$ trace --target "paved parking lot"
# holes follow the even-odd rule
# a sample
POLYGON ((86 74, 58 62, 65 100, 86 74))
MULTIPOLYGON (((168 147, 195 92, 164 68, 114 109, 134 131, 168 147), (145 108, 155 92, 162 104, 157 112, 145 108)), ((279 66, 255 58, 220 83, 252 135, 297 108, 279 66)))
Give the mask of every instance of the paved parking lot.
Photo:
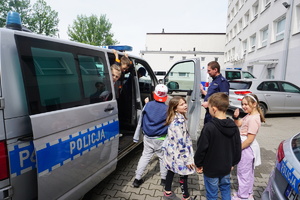
MULTIPOLYGON (((138 188, 134 188, 132 185, 135 175, 137 164, 142 152, 142 144, 141 146, 122 159, 118 164, 116 171, 110 175, 87 194, 85 195, 84 200, 105 200, 109 199, 130 200, 158 200, 162 199, 163 191, 163 187, 158 184, 160 184, 159 165, 157 157, 153 157, 145 173, 144 180, 146 181, 138 188)), ((300 115, 278 115, 274 116, 267 116, 267 122, 263 124, 257 137, 259 143, 261 148, 262 164, 255 169, 254 197, 256 200, 261 199, 261 195, 267 184, 269 175, 275 163, 277 147, 281 141, 290 137, 300 131, 299 125, 300 115)), ((189 177, 189 191, 192 196, 198 195, 197 200, 206 199, 205 194, 205 190, 202 175, 195 174, 190 176, 189 177)), ((173 190, 180 196, 181 191, 179 187, 178 176, 174 176, 173 190)), ((236 176, 236 172, 235 169, 232 173, 232 190, 236 190, 238 186, 236 176)))

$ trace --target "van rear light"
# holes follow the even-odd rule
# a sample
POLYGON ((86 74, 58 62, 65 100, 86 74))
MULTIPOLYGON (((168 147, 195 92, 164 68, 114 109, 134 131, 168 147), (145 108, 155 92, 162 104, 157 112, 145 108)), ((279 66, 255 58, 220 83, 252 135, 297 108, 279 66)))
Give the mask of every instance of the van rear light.
POLYGON ((8 158, 6 145, 5 141, 0 141, 0 180, 7 179, 9 177, 8 164, 8 158))
POLYGON ((280 163, 282 161, 285 156, 283 146, 283 142, 285 141, 282 141, 279 145, 277 152, 277 161, 280 163))
POLYGON ((253 92, 249 91, 235 91, 233 92, 237 95, 245 95, 250 94, 253 92))

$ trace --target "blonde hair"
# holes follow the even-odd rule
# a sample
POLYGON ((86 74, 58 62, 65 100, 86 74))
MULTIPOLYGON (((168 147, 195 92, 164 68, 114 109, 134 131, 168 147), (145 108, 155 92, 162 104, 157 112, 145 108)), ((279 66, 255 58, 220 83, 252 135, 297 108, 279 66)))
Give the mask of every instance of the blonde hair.
POLYGON ((120 66, 116 64, 112 64, 114 65, 111 65, 111 70, 113 70, 113 69, 117 71, 119 74, 120 76, 122 72, 120 66))
POLYGON ((265 122, 265 118, 261 109, 259 105, 259 101, 257 96, 256 95, 252 93, 253 94, 248 94, 242 98, 245 99, 252 108, 254 108, 254 103, 256 103, 256 107, 255 107, 258 111, 260 115, 261 122, 265 122))
POLYGON ((224 112, 226 112, 228 108, 229 104, 229 99, 228 95, 222 92, 217 92, 219 93, 215 93, 209 97, 208 102, 212 107, 216 107, 219 111, 224 112))
POLYGON ((121 65, 125 65, 129 66, 131 63, 130 59, 126 56, 122 56, 120 60, 121 65))
MULTIPOLYGON (((167 117, 165 125, 167 125, 171 124, 174 119, 174 116, 176 115, 176 111, 178 104, 179 106, 179 101, 182 100, 186 103, 186 101, 183 97, 179 96, 175 96, 169 101, 169 105, 167 113, 167 117)), ((186 116, 183 114, 185 118, 186 120, 186 116)))

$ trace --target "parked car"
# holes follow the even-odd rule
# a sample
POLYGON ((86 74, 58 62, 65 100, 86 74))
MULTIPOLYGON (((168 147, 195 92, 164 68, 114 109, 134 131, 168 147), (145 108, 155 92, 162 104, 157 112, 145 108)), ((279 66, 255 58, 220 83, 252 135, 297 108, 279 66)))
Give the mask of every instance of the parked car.
POLYGON ((228 80, 239 79, 255 79, 256 77, 248 71, 238 70, 228 69, 224 69, 226 70, 220 70, 221 74, 228 80))
POLYGON ((166 74, 166 71, 154 71, 154 75, 155 73, 157 80, 160 82, 158 83, 162 83, 162 81, 166 74))
POLYGON ((277 156, 275 167, 271 173, 267 186, 262 195, 262 200, 299 200, 300 198, 299 189, 300 191, 300 132, 294 136, 280 143, 277 152, 277 156))
POLYGON ((229 109, 234 110, 237 108, 241 108, 241 101, 244 95, 251 93, 256 94, 259 100, 259 104, 265 116, 267 114, 292 113, 300 113, 300 88, 294 84, 286 81, 270 79, 252 79, 244 80, 229 80, 230 85, 229 96, 230 104, 229 109))

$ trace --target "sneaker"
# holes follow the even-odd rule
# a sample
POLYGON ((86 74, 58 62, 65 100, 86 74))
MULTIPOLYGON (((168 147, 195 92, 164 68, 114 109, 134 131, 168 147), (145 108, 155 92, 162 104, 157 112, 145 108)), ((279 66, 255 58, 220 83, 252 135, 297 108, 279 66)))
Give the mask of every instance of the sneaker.
POLYGON ((231 200, 243 200, 237 196, 233 196, 232 195, 231 200))
POLYGON ((179 197, 178 198, 174 192, 169 193, 171 194, 166 194, 166 192, 164 192, 164 194, 163 199, 168 200, 181 200, 179 197))
POLYGON ((253 194, 250 194, 248 198, 248 200, 254 200, 253 194))
POLYGON ((161 186, 165 186, 166 179, 165 181, 165 179, 161 179, 161 183, 160 184, 161 186))
POLYGON ((254 200, 252 195, 252 199, 251 199, 250 195, 249 198, 243 199, 245 198, 241 198, 237 196, 232 196, 231 199, 232 200, 254 200))
POLYGON ((143 183, 145 182, 141 179, 140 180, 136 179, 135 179, 133 183, 133 186, 137 188, 143 183))

